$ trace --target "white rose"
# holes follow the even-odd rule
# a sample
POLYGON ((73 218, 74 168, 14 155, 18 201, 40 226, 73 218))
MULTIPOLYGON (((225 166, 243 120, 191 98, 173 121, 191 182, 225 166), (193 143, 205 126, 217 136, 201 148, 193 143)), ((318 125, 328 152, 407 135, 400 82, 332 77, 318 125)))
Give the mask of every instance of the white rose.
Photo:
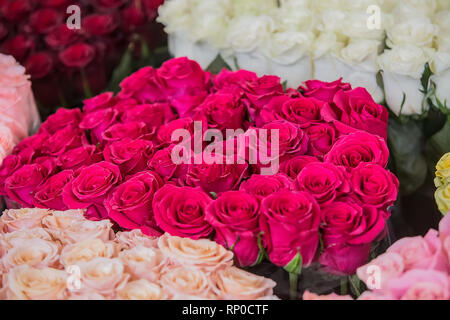
POLYGON ((437 0, 437 11, 446 10, 450 10, 450 1, 446 0, 437 0))
POLYGON ((425 64, 430 61, 433 51, 424 49, 411 45, 394 46, 391 50, 385 50, 383 54, 379 58, 379 63, 382 69, 390 72, 408 76, 419 80, 423 73, 425 64))
POLYGON ((170 34, 171 33, 182 30, 190 30, 192 26, 192 18, 190 10, 192 1, 188 0, 177 0, 175 1, 165 1, 165 3, 159 7, 158 12, 158 16, 157 21, 165 25, 165 31, 170 34))
POLYGON ((341 0, 340 7, 343 10, 349 11, 353 11, 366 12, 367 8, 372 5, 375 5, 380 6, 383 0, 357 0, 359 1, 351 0, 341 0))
POLYGON ((399 1, 397 0, 380 0, 379 3, 383 12, 387 13, 391 13, 396 7, 397 6, 399 1))
POLYGON ((227 36, 227 41, 230 46, 231 47, 238 52, 251 52, 264 44, 274 30, 275 24, 272 18, 264 15, 258 16, 245 15, 243 16, 237 17, 231 20, 227 36))
POLYGON ((338 69, 338 61, 335 56, 343 47, 343 43, 339 41, 334 33, 322 33, 319 37, 315 39, 312 45, 313 65, 314 73, 311 78, 323 81, 333 81, 340 78, 341 76, 338 69))
POLYGON ((436 39, 436 48, 441 52, 450 52, 450 36, 445 35, 443 36, 438 36, 436 39))
POLYGON ((169 51, 173 57, 187 57, 198 62, 203 69, 206 69, 211 63, 216 58, 220 51, 216 48, 210 44, 202 41, 196 43, 187 38, 182 32, 176 32, 168 35, 168 41, 169 51))
POLYGON ((387 30, 387 44, 389 47, 393 47, 397 45, 410 44, 423 47, 431 47, 433 43, 433 39, 439 30, 437 26, 433 24, 429 18, 423 17, 417 17, 398 24, 396 24, 387 30))
POLYGON ((308 53, 312 44, 313 38, 313 34, 309 32, 301 32, 287 31, 285 32, 277 32, 272 34, 268 42, 268 45, 263 48, 264 54, 270 59, 280 64, 290 64, 294 63, 308 53))
POLYGON ((191 39, 195 41, 206 40, 218 47, 222 47, 227 44, 225 36, 229 18, 227 14, 230 9, 230 4, 228 0, 215 0, 209 1, 197 0, 191 9, 192 23, 192 29, 189 31, 191 39))
POLYGON ((450 52, 439 52, 435 54, 433 64, 433 70, 434 74, 431 79, 436 85, 436 96, 442 104, 446 104, 449 109, 450 107, 450 52))
POLYGON ((317 21, 317 16, 312 11, 307 8, 293 8, 289 6, 284 7, 276 11, 275 17, 278 31, 313 31, 317 21))
POLYGON ((436 10, 437 4, 436 0, 400 0, 396 8, 394 9, 393 13, 397 22, 401 21, 405 21, 410 19, 413 17, 425 16, 430 17, 434 14, 436 10))
POLYGON ((326 10, 341 10, 341 0, 322 0, 318 1, 312 1, 310 4, 313 10, 314 10, 318 13, 322 12, 326 10))
POLYGON ((238 16, 244 14, 249 14, 256 15, 265 14, 271 11, 277 7, 277 0, 263 0, 265 1, 257 0, 231 0, 232 16, 238 16))
MULTIPOLYGON (((317 26, 317 30, 324 32, 330 32, 338 34, 342 33, 343 24, 346 17, 346 13, 341 10, 325 10, 325 11, 318 13, 319 19, 317 26)), ((343 39, 338 39, 341 40, 343 39)))
POLYGON ((342 33, 351 39, 363 39, 378 40, 382 40, 384 36, 384 31, 381 25, 379 29, 377 28, 368 28, 368 22, 369 15, 365 12, 351 12, 346 14, 346 16, 342 24, 342 33))
POLYGON ((317 59, 326 54, 331 53, 338 53, 344 46, 343 42, 338 41, 336 34, 329 32, 322 32, 318 37, 314 39, 311 45, 312 49, 312 56, 317 59))

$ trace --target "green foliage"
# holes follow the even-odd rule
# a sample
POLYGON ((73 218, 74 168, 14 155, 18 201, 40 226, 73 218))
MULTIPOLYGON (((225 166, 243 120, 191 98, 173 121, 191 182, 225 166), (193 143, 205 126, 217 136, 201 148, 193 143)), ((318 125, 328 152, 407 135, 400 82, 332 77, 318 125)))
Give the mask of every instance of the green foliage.
POLYGON ((224 68, 230 70, 231 70, 231 68, 225 61, 219 53, 217 56, 211 63, 206 70, 212 73, 213 74, 217 74, 221 72, 224 68))

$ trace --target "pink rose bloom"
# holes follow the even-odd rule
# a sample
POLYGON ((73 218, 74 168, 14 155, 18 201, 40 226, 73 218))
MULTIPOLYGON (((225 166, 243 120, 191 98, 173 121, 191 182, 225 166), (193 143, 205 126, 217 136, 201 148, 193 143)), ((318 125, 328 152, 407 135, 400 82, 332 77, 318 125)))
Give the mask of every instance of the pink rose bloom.
POLYGON ((50 212, 46 209, 36 209, 25 208, 21 209, 13 209, 5 210, 0 218, 0 225, 4 226, 4 230, 7 232, 12 232, 17 230, 38 228, 42 226, 42 222, 43 218, 47 216, 50 212))
POLYGON ((242 182, 238 190, 251 194, 255 196, 261 200, 270 195, 279 191, 284 190, 294 190, 293 180, 284 174, 280 173, 275 175, 261 175, 253 174, 249 179, 242 182))
POLYGON ((374 292, 369 291, 365 291, 356 299, 359 300, 395 300, 393 296, 389 294, 374 292))
POLYGON ((249 100, 253 104, 249 111, 252 119, 254 119, 258 116, 259 112, 273 97, 278 96, 283 94, 283 87, 280 78, 276 76, 268 75, 259 78, 254 81, 245 83, 244 90, 249 100))
POLYGON ((117 122, 118 115, 118 111, 114 109, 109 108, 105 109, 94 110, 93 112, 85 114, 85 115, 79 126, 81 129, 90 131, 90 136, 93 144, 104 141, 102 135, 104 130, 108 128, 117 122))
POLYGON ((324 252, 321 255, 319 262, 326 267, 330 273, 343 274, 354 274, 356 269, 367 262, 372 242, 382 233, 385 228, 385 216, 377 208, 370 206, 361 206, 350 198, 342 198, 322 208, 321 216, 322 224, 324 252))
POLYGON ((65 210, 69 208, 64 204, 62 196, 63 188, 73 179, 74 175, 73 170, 64 170, 52 176, 34 190, 33 197, 33 204, 37 207, 44 208, 48 208, 56 210, 65 210))
POLYGON ((333 97, 333 103, 326 104, 322 110, 321 113, 325 121, 334 123, 338 131, 344 134, 352 132, 356 129, 362 130, 380 136, 386 140, 387 138, 387 130, 388 112, 385 107, 374 102, 370 94, 363 88, 357 88, 349 91, 340 91, 333 97))
POLYGON ((304 131, 298 125, 282 120, 274 121, 264 125, 262 128, 267 130, 267 141, 270 142, 271 140, 271 134, 275 134, 276 131, 271 130, 278 130, 279 138, 279 153, 280 157, 287 156, 291 157, 292 156, 302 155, 307 152, 308 144, 308 137, 304 131))
POLYGON ((448 260, 437 231, 432 229, 430 229, 424 238, 420 236, 403 238, 395 242, 391 247, 387 249, 387 252, 394 252, 400 254, 403 258, 405 266, 405 271, 413 269, 429 269, 443 271, 448 271, 448 260))
POLYGON ((112 92, 106 92, 85 100, 83 102, 84 105, 83 110, 84 113, 88 113, 102 109, 108 109, 113 106, 116 101, 116 98, 114 98, 114 93, 112 92))
POLYGON ((151 67, 144 67, 139 70, 126 78, 120 83, 121 90, 118 96, 122 99, 132 98, 135 99, 141 103, 148 103, 160 101, 165 101, 165 95, 162 90, 163 84, 161 79, 158 75, 156 70, 151 67))
POLYGON ((157 173, 167 181, 169 180, 176 181, 184 181, 188 169, 188 165, 183 163, 179 164, 175 164, 172 159, 171 156, 174 145, 169 146, 156 152, 154 156, 149 160, 147 164, 150 169, 151 170, 157 173))
POLYGON ((303 266, 309 266, 315 259, 319 243, 319 234, 320 210, 319 206, 312 196, 304 192, 295 192, 283 190, 266 197, 261 204, 260 228, 264 233, 262 237, 263 244, 267 251, 270 261, 276 265, 285 267, 300 253, 302 257, 303 266))
POLYGON ((134 229, 130 231, 120 231, 115 234, 115 242, 117 242, 121 248, 128 249, 133 248, 137 246, 142 246, 150 248, 157 248, 158 238, 144 235, 140 229, 134 229))
POLYGON ((149 141, 140 139, 132 140, 134 139, 125 138, 124 139, 115 141, 109 144, 107 144, 103 152, 105 160, 119 166, 121 172, 123 176, 130 175, 145 170, 147 167, 147 163, 154 153, 153 143, 149 141))
POLYGON ((167 146, 173 143, 176 144, 182 141, 181 137, 178 141, 172 141, 172 133, 176 130, 181 129, 185 129, 190 133, 193 138, 194 136, 194 120, 191 118, 179 118, 161 126, 157 130, 157 139, 158 143, 164 146, 167 146))
POLYGON ((116 141, 121 140, 126 138, 133 139, 137 139, 141 138, 148 133, 148 129, 144 122, 132 122, 128 123, 120 123, 114 124, 105 130, 102 134, 102 140, 110 143, 116 141))
POLYGON ((376 164, 364 163, 360 163, 352 172, 351 178, 352 188, 356 196, 362 203, 372 205, 385 210, 394 203, 397 197, 399 186, 399 182, 396 176, 389 171, 376 164))
POLYGON ((163 181, 157 174, 150 171, 142 171, 130 176, 120 185, 113 190, 105 201, 104 204, 108 212, 108 217, 116 222, 121 227, 127 229, 133 229, 140 228, 143 233, 156 236, 161 234, 153 229, 156 227, 153 216, 152 209, 152 203, 154 195, 158 189, 163 186, 163 181))
POLYGON ((59 108, 57 112, 49 116, 45 122, 43 122, 38 132, 44 131, 50 135, 52 135, 61 130, 67 127, 69 127, 73 129, 77 128, 82 119, 82 115, 80 109, 69 109, 59 108))
POLYGON ((219 90, 224 88, 233 87, 244 88, 247 83, 257 81, 258 77, 256 73, 250 71, 244 70, 230 71, 226 69, 222 69, 220 73, 214 76, 213 77, 213 84, 215 89, 219 90))
POLYGON ((307 164, 314 162, 320 162, 320 160, 315 157, 306 155, 299 155, 301 156, 296 156, 292 158, 288 159, 284 161, 280 164, 279 172, 284 173, 292 179, 296 179, 298 175, 303 169, 307 164))
POLYGON ((433 270, 410 270, 405 273, 399 278, 389 281, 387 285, 387 292, 397 299, 402 300, 448 300, 450 297, 449 283, 447 274, 433 270))
POLYGON ((308 154, 314 156, 321 158, 330 151, 335 142, 337 138, 337 134, 335 129, 332 125, 321 123, 318 124, 313 124, 304 129, 309 138, 308 154))
POLYGON ((358 278, 362 280, 370 290, 380 291, 386 288, 386 285, 389 280, 397 278, 402 275, 405 270, 404 259, 400 254, 393 252, 388 252, 379 256, 367 264, 358 268, 357 271, 358 278))
POLYGON ((70 127, 65 127, 49 137, 42 145, 42 153, 53 156, 58 156, 64 153, 69 150, 83 146, 88 144, 84 131, 79 129, 74 129, 70 127))
POLYGON ((106 162, 100 162, 90 166, 82 168, 76 173, 76 177, 65 186, 63 190, 63 200, 67 207, 71 209, 88 209, 87 216, 93 219, 102 219, 107 217, 107 213, 105 207, 103 206, 103 202, 107 197, 109 193, 122 179, 120 172, 119 167, 113 164, 106 162))
POLYGON ((324 82, 317 80, 310 80, 305 82, 305 86, 300 86, 298 89, 302 92, 305 97, 313 97, 322 101, 330 103, 332 102, 337 92, 341 91, 348 91, 352 89, 350 83, 343 83, 342 78, 333 82, 324 82))
POLYGON ((446 214, 442 219, 439 224, 439 236, 444 249, 446 252, 450 262, 450 214, 446 214))
POLYGON ((233 248, 233 252, 237 260, 237 264, 242 267, 251 266, 256 264, 260 255, 260 252, 257 241, 257 237, 259 232, 259 202, 254 196, 242 191, 229 191, 220 195, 218 199, 209 204, 207 208, 205 220, 210 223, 216 232, 214 240, 226 248, 229 249, 233 248))
POLYGON ((347 175, 344 168, 328 163, 314 163, 307 164, 297 177, 295 181, 298 190, 307 192, 313 196, 320 205, 326 205, 332 203, 338 196, 345 195, 351 191, 347 175))
POLYGON ((206 208, 212 200, 208 195, 199 188, 179 187, 167 184, 157 191, 152 204, 155 220, 159 228, 174 236, 187 237, 194 239, 206 238, 212 233, 213 229, 205 219, 206 208))
POLYGON ((335 293, 333 293, 325 295, 321 295, 313 293, 308 290, 306 290, 303 295, 302 299, 305 300, 353 300, 353 298, 349 295, 342 296, 335 293))
POLYGON ((85 145, 80 147, 69 150, 64 153, 57 158, 57 165, 64 170, 75 170, 81 167, 91 165, 100 162, 104 160, 103 155, 100 149, 93 145, 85 145))
POLYGON ((10 155, 5 158, 1 164, 0 169, 0 195, 6 195, 5 184, 6 179, 10 176, 25 163, 22 162, 27 162, 29 161, 23 159, 21 156, 17 155, 10 155))
POLYGON ((175 119, 176 117, 170 105, 166 103, 156 103, 152 104, 144 104, 135 106, 130 109, 125 111, 122 117, 122 121, 126 123, 131 122, 144 122, 146 125, 149 132, 153 134, 157 131, 160 126, 169 122, 175 119))
POLYGON ((378 164, 384 168, 386 167, 389 156, 389 151, 385 142, 382 138, 363 131, 357 131, 348 135, 340 137, 328 153, 324 158, 324 162, 331 162, 339 166, 343 166, 349 169, 355 168, 362 162, 378 164))

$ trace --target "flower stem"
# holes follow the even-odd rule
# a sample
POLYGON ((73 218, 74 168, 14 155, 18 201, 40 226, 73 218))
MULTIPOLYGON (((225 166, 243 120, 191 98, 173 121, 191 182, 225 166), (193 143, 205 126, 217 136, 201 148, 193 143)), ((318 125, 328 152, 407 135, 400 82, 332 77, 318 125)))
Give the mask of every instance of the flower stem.
POLYGON ((296 300, 297 298, 298 280, 298 274, 294 273, 289 273, 290 291, 290 299, 292 300, 296 300))
POLYGON ((342 296, 347 295, 347 279, 348 278, 345 277, 341 278, 340 289, 340 293, 342 296))

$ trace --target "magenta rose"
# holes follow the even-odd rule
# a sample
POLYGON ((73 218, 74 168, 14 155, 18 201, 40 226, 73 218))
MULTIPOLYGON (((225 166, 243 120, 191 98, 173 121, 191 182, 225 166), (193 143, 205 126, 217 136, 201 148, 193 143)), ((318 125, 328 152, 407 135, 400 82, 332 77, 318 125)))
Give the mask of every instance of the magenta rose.
POLYGON ((33 197, 32 192, 47 179, 48 176, 51 169, 44 165, 45 164, 27 164, 18 169, 10 176, 5 181, 5 193, 8 198, 26 207, 33 207, 33 197))
POLYGON ((317 80, 310 80, 305 82, 305 87, 301 86, 299 89, 305 97, 312 97, 319 100, 330 103, 332 102, 337 92, 341 91, 347 91, 352 89, 350 83, 343 83, 342 78, 333 82, 325 82, 317 80))
POLYGON ((242 182, 238 190, 251 194, 255 196, 261 200, 266 197, 281 190, 294 190, 293 180, 284 174, 280 173, 275 175, 260 175, 254 174, 247 180, 242 182))
POLYGON ((193 239, 208 238, 213 231, 211 225, 205 220, 206 208, 213 201, 208 195, 199 188, 181 187, 177 187, 173 185, 167 184, 160 189, 155 194, 152 207, 155 220, 159 228, 173 236, 188 237, 193 239))
POLYGON ((157 74, 157 72, 154 68, 150 67, 144 67, 123 80, 120 84, 121 90, 118 96, 122 99, 133 98, 143 104, 165 100, 165 95, 162 90, 163 85, 161 80, 157 74))
POLYGON ((354 274, 357 268, 368 262, 372 242, 378 238, 385 228, 385 215, 379 210, 373 206, 361 205, 357 203, 351 198, 346 197, 338 200, 322 208, 321 215, 324 251, 321 256, 319 262, 326 267, 329 272, 339 274, 354 274))
POLYGON ((158 174, 148 171, 142 171, 130 176, 120 185, 111 192, 104 203, 108 213, 108 217, 113 220, 121 227, 127 229, 141 229, 146 235, 161 235, 155 229, 156 225, 153 216, 152 207, 152 203, 155 192, 164 185, 163 181, 158 174))
POLYGON ((351 186, 344 168, 336 166, 330 163, 321 163, 311 163, 305 166, 303 170, 299 174, 295 181, 296 185, 299 190, 307 192, 312 195, 321 206, 329 204, 336 199, 337 196, 348 194, 351 190, 351 186))
POLYGON ((280 165, 279 172, 282 173, 286 174, 288 176, 292 179, 296 179, 298 175, 303 169, 307 164, 314 162, 320 162, 320 160, 315 157, 306 155, 299 155, 301 156, 296 156, 287 160, 283 161, 280 165))
POLYGON ((244 89, 248 98, 254 107, 253 111, 260 110, 264 106, 275 96, 282 95, 283 93, 283 87, 280 78, 276 76, 269 75, 265 75, 265 76, 258 78, 254 81, 245 83, 244 89))
POLYGON ((52 176, 45 181, 45 183, 39 186, 34 190, 33 195, 33 203, 36 207, 43 208, 49 208, 55 210, 67 210, 68 208, 63 201, 62 195, 63 189, 73 178, 74 174, 73 170, 64 170, 52 176))
POLYGON ((247 120, 247 109, 243 99, 243 91, 239 89, 223 89, 215 93, 209 95, 197 109, 194 120, 202 120, 209 129, 215 129, 219 130, 225 134, 226 129, 233 129, 233 130, 241 128, 245 129, 247 120))
POLYGON ((5 186, 5 180, 10 176, 18 169, 24 165, 22 157, 18 155, 8 155, 3 161, 0 167, 0 195, 6 195, 5 186))
POLYGON ((87 208, 86 216, 90 219, 103 219, 107 217, 107 213, 105 208, 103 202, 107 197, 109 193, 116 185, 120 183, 122 179, 119 167, 111 163, 103 161, 80 169, 75 174, 74 179, 67 184, 63 190, 63 203, 70 209, 82 209, 87 208))
POLYGON ((314 156, 321 158, 330 151, 331 148, 334 144, 337 138, 337 134, 335 129, 332 125, 324 123, 317 123, 310 126, 304 129, 309 138, 308 154, 314 156))
POLYGON ((148 132, 154 134, 159 127, 164 124, 176 118, 176 116, 173 112, 169 104, 165 103, 156 103, 152 104, 148 104, 138 105, 124 112, 124 114, 122 117, 122 121, 126 123, 129 122, 144 122, 147 126, 148 132))
POLYGON ((279 157, 287 156, 289 157, 306 154, 308 145, 308 137, 304 131, 299 127, 301 126, 283 120, 279 120, 268 123, 261 128, 267 130, 267 141, 270 142, 272 134, 278 133, 279 137, 279 157))
POLYGON ((117 100, 114 96, 114 92, 106 92, 101 94, 100 94, 91 98, 87 99, 83 101, 83 110, 86 114, 87 113, 100 110, 101 109, 105 109, 109 108, 115 104, 117 100))
POLYGON ((393 204, 397 198, 399 186, 399 182, 396 176, 389 171, 376 164, 362 163, 350 173, 352 174, 351 180, 354 193, 358 200, 365 204, 371 205, 384 210, 393 204))
POLYGON ((102 139, 109 143, 127 138, 133 139, 137 139, 142 137, 148 133, 148 129, 144 122, 131 122, 127 123, 120 123, 114 124, 105 130, 102 134, 102 139))
POLYGON ((123 140, 119 140, 106 145, 103 153, 105 160, 118 165, 123 176, 130 175, 146 169, 148 160, 151 158, 154 152, 153 143, 150 141, 139 139, 134 140, 125 137, 123 140))
POLYGON ((77 128, 66 127, 57 131, 53 135, 49 136, 47 140, 43 142, 42 148, 42 152, 47 155, 58 156, 64 153, 69 150, 88 144, 86 136, 84 131, 77 128))
POLYGON ((228 249, 233 248, 233 252, 237 260, 237 264, 242 267, 251 266, 256 264, 260 255, 260 250, 258 246, 257 239, 259 231, 259 201, 253 196, 245 192, 239 191, 229 191, 224 193, 217 199, 209 204, 206 211, 206 221, 210 223, 216 232, 214 239, 216 242, 228 249))
POLYGON ((167 146, 173 143, 176 144, 182 141, 181 137, 178 141, 172 141, 172 133, 176 130, 180 129, 184 129, 188 131, 194 138, 194 120, 191 118, 179 118, 159 127, 157 130, 157 139, 158 143, 162 145, 167 146))
POLYGON ((118 111, 114 109, 109 108, 107 109, 102 109, 85 114, 84 118, 79 125, 80 128, 84 130, 89 130, 90 135, 92 143, 96 143, 95 144, 103 142, 103 132, 108 128, 117 122, 118 116, 118 111))
POLYGON ((55 134, 55 133, 64 128, 69 127, 74 129, 77 128, 82 119, 82 115, 80 110, 76 108, 77 109, 71 109, 59 108, 56 113, 49 116, 45 122, 43 122, 39 130, 40 132, 44 131, 51 135, 55 134))
POLYGON ((356 129, 362 130, 383 137, 386 141, 387 137, 387 130, 388 112, 385 107, 374 102, 370 94, 363 88, 357 88, 349 91, 339 91, 333 99, 333 103, 327 104, 322 109, 322 114, 325 121, 333 122, 340 133, 346 134, 352 132, 356 129))
POLYGON ((244 88, 248 82, 253 82, 257 81, 258 77, 255 73, 250 71, 244 70, 230 71, 224 68, 221 72, 213 77, 213 84, 215 89, 219 90, 225 88, 233 87, 244 88))
POLYGON ((42 155, 42 149, 44 144, 48 139, 50 135, 45 132, 41 132, 34 135, 24 139, 15 146, 12 153, 17 155, 21 155, 25 154, 27 158, 31 161, 31 157, 37 157, 42 155))
POLYGON ((348 135, 340 137, 333 146, 329 152, 325 155, 324 160, 326 162, 330 162, 338 166, 343 166, 349 169, 356 168, 361 162, 378 164, 386 168, 389 156, 389 152, 385 140, 378 136, 362 131, 358 131, 348 135))
POLYGON ((102 151, 93 145, 85 145, 80 147, 72 149, 67 151, 63 154, 59 156, 57 160, 57 164, 64 170, 69 170, 67 169, 75 170, 79 168, 84 166, 88 166, 93 164, 104 160, 103 156, 102 151))
POLYGON ((163 149, 157 151, 147 164, 149 168, 157 173, 167 181, 173 181, 180 185, 184 184, 186 174, 188 169, 188 165, 183 163, 175 164, 171 157, 174 145, 171 145, 163 149))
POLYGON ((262 240, 271 262, 278 266, 285 267, 300 254, 302 258, 303 265, 308 266, 314 261, 319 244, 319 234, 320 210, 319 206, 312 196, 304 192, 295 192, 283 190, 266 197, 261 204, 261 209, 260 226, 263 233, 262 240))

